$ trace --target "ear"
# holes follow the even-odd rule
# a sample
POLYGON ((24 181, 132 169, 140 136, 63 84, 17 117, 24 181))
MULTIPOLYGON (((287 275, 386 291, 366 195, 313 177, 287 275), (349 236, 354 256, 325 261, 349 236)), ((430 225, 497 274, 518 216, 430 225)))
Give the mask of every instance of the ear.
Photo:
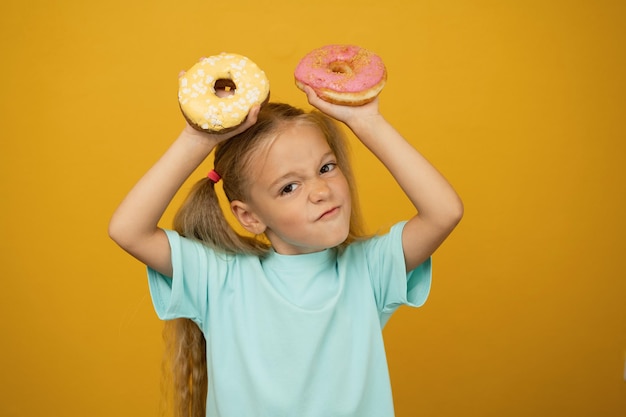
POLYGON ((249 205, 241 201, 237 200, 233 200, 230 204, 231 210, 241 225, 249 232, 253 234, 258 235, 262 234, 265 230, 266 226, 261 220, 254 212, 249 205))

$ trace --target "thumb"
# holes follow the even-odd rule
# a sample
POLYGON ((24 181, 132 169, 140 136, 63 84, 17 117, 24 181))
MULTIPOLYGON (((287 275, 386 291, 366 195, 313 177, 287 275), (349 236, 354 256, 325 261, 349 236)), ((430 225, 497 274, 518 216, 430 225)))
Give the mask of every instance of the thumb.
POLYGON ((256 104, 249 111, 244 122, 235 129, 227 133, 228 138, 235 136, 243 132, 252 126, 257 122, 258 116, 260 109, 260 105, 256 104))

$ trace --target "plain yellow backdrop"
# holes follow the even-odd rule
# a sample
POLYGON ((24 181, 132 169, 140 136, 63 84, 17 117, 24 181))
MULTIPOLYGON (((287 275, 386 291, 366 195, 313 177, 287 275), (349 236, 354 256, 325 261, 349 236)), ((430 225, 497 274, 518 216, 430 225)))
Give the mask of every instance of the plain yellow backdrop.
MULTIPOLYGON (((148 294, 144 268, 114 245, 106 233, 109 217, 126 192, 168 146, 183 126, 176 102, 177 74, 201 57, 227 50, 248 56, 265 70, 271 82, 272 99, 308 107, 303 94, 294 86, 292 72, 301 55, 327 43, 354 43, 375 51, 384 58, 390 76, 381 97, 381 109, 388 119, 445 174, 464 199, 466 214, 460 226, 434 256, 434 283, 430 299, 421 310, 401 309, 384 329, 398 417, 626 416, 624 369, 626 346, 626 275, 624 271, 626 188, 626 3, 622 1, 512 0, 508 1, 402 0, 235 1, 181 0, 91 1, 76 0, 4 0, 0 5, 0 150, 0 239, 3 276, 0 292, 0 416, 156 416, 160 407, 161 322, 155 317, 148 294)), ((355 141, 355 164, 366 221, 372 232, 412 215, 411 205, 381 166, 355 141)), ((191 184, 211 167, 208 161, 184 188, 162 223, 168 226, 175 208, 191 184)))

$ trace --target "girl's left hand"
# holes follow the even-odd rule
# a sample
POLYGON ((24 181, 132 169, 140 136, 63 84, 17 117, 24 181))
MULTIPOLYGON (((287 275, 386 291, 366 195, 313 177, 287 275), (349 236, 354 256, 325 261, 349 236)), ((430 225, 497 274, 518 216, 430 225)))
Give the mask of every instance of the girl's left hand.
POLYGON ((335 119, 344 123, 350 127, 357 121, 361 122, 370 117, 379 116, 378 101, 378 97, 371 102, 360 106, 339 105, 327 102, 320 98, 311 87, 305 86, 305 91, 309 103, 325 114, 335 119))

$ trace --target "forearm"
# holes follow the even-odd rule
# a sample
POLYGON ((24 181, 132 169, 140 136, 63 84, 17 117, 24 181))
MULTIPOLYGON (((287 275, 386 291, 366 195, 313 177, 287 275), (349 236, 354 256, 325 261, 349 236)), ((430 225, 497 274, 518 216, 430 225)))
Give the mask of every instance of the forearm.
POLYGON ((463 205, 458 195, 444 177, 379 114, 378 107, 378 98, 364 105, 355 107, 334 105, 321 100, 310 87, 306 87, 305 91, 311 104, 328 115, 346 124, 361 141, 387 168, 415 207, 417 212, 407 223, 403 230, 402 241, 407 271, 412 270, 430 256, 452 231, 463 215, 463 205))
POLYGON ((215 146, 215 142, 186 128, 166 152, 148 172, 144 175, 127 195, 113 215, 109 227, 109 233, 116 242, 126 249, 135 243, 157 232, 159 221, 171 200, 187 178, 209 154, 215 146))
POLYGON ((458 221, 462 213, 462 202, 453 188, 443 176, 409 143, 380 115, 373 115, 368 117, 359 118, 348 125, 365 146, 382 162, 396 180, 416 209, 420 217, 434 225, 453 228, 458 221))

